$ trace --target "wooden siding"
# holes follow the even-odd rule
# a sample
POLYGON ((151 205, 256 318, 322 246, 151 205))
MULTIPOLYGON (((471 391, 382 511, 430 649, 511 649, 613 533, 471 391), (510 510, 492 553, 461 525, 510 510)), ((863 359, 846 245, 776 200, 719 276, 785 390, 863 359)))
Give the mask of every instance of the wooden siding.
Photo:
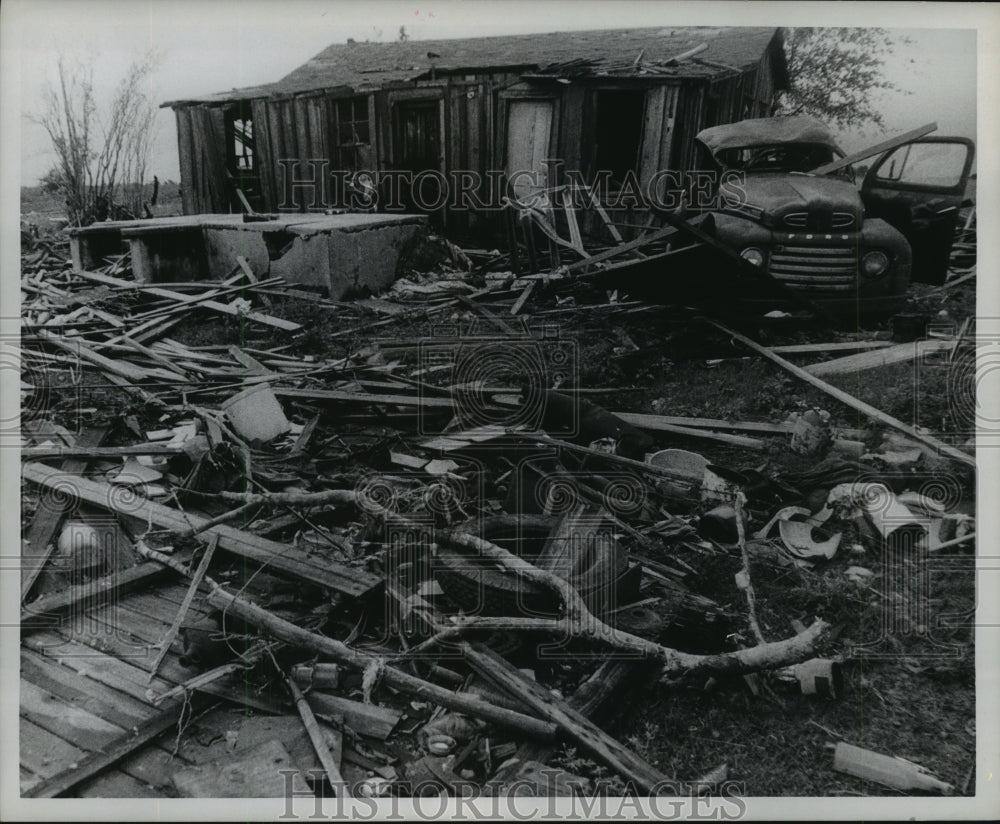
MULTIPOLYGON (((280 210, 284 174, 278 160, 295 159, 304 165, 310 160, 327 159, 334 170, 329 126, 331 108, 337 100, 362 95, 368 100, 371 171, 393 170, 398 157, 393 145, 393 108, 410 99, 439 99, 441 103, 442 172, 469 170, 481 173, 506 167, 507 107, 504 98, 547 97, 555 101, 550 145, 553 155, 563 161, 565 170, 592 171, 594 156, 595 97, 598 89, 637 87, 621 80, 593 78, 568 84, 534 84, 509 71, 446 76, 357 92, 344 87, 254 100, 248 103, 253 117, 262 201, 267 212, 280 210)), ((709 78, 656 80, 648 77, 636 82, 647 91, 637 173, 644 185, 658 169, 690 170, 697 164, 694 136, 706 126, 769 115, 774 93, 773 56, 767 51, 754 66, 709 78)), ((230 187, 225 177, 224 104, 197 103, 176 106, 183 203, 185 213, 230 211, 230 187)), ((462 228, 467 225, 463 218, 448 221, 449 227, 462 228)), ((299 175, 307 177, 313 173, 309 166, 300 165, 299 175)))

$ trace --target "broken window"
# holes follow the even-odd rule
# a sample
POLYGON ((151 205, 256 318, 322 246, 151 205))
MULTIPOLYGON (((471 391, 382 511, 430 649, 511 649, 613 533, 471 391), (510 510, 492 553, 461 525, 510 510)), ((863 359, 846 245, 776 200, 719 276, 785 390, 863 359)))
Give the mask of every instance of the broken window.
POLYGON ((645 92, 641 90, 600 90, 597 95, 595 134, 596 140, 595 172, 610 171, 612 180, 621 182, 629 172, 633 173, 637 170, 643 127, 645 92))
POLYGON ((231 171, 236 174, 241 173, 253 174, 256 170, 253 121, 237 108, 228 114, 227 123, 229 154, 228 160, 231 171))
POLYGON ((367 97, 361 96, 333 101, 330 110, 330 128, 333 168, 356 172, 370 165, 370 127, 367 97))

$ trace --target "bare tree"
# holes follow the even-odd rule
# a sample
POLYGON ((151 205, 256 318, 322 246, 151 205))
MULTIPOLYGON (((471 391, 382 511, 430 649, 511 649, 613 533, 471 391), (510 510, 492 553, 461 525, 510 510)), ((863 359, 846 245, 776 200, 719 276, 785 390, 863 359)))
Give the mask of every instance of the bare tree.
POLYGON ((71 67, 61 58, 58 63, 58 81, 44 90, 42 111, 33 119, 45 128, 57 157, 55 177, 65 195, 69 221, 76 226, 111 217, 136 216, 142 212, 144 183, 152 147, 154 123, 157 111, 146 90, 154 64, 153 55, 132 63, 117 88, 103 117, 94 91, 92 67, 71 67))
POLYGON ((876 96, 883 92, 903 93, 884 74, 885 59, 892 54, 897 43, 910 42, 904 37, 897 37, 880 28, 785 28, 785 49, 792 89, 782 94, 778 114, 812 114, 839 128, 854 127, 869 123, 877 127, 885 127, 876 96))

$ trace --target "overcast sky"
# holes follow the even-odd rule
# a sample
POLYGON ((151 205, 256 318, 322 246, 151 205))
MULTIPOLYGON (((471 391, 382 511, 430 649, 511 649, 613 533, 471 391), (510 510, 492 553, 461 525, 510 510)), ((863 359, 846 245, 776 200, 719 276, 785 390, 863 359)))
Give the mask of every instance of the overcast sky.
MULTIPOLYGON (((38 0, 26 5, 5 2, 0 10, 6 24, 15 13, 30 34, 11 57, 21 72, 22 115, 21 182, 31 185, 54 164, 43 130, 25 117, 35 109, 43 86, 52 81, 58 56, 93 64, 96 91, 106 98, 133 59, 152 48, 161 56, 149 91, 156 103, 277 80, 331 43, 352 39, 394 40, 402 25, 413 39, 478 36, 577 29, 696 24, 806 25, 824 22, 861 25, 861 20, 887 25, 926 23, 926 18, 914 18, 916 4, 883 4, 904 13, 860 16, 856 7, 845 20, 827 17, 855 4, 689 4, 665 2, 599 2, 592 0, 565 2, 384 2, 352 3, 311 0, 38 0)), ((976 137, 976 33, 970 29, 911 29, 898 31, 912 39, 910 45, 899 45, 884 72, 906 94, 885 95, 880 102, 889 132, 903 131, 936 119, 940 133, 976 137)), ((173 113, 167 109, 158 111, 152 172, 164 180, 179 178, 173 113)), ((841 134, 841 143, 848 152, 882 137, 881 132, 841 134)), ((948 14, 937 17, 948 25, 948 14)))

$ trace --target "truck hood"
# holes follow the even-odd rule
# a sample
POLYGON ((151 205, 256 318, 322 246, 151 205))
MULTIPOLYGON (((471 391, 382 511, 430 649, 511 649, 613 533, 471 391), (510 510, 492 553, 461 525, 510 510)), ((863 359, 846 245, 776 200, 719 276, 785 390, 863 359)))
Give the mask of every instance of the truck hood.
POLYGON ((756 219, 775 229, 825 231, 858 229, 863 219, 863 206, 858 190, 851 182, 829 177, 780 173, 752 174, 747 174, 741 185, 746 206, 733 209, 731 203, 727 209, 756 219))

